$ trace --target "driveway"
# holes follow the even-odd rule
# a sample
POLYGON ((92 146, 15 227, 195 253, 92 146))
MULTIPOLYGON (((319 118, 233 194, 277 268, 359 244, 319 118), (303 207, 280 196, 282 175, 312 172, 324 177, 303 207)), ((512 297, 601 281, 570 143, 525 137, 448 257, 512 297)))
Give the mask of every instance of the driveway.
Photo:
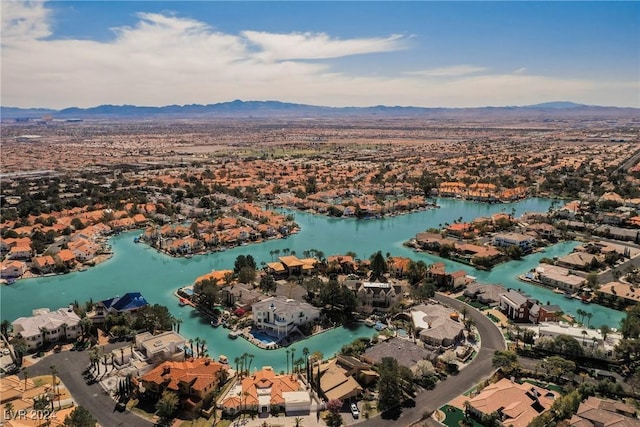
POLYGON ((475 358, 455 376, 450 376, 444 381, 439 382, 434 389, 421 392, 415 397, 415 407, 404 408, 398 419, 385 420, 379 416, 359 423, 368 426, 380 427, 399 426, 408 426, 419 420, 425 413, 434 411, 440 407, 468 390, 493 373, 492 358, 496 350, 505 350, 506 346, 502 333, 494 323, 478 310, 460 301, 441 294, 436 294, 435 299, 460 311, 465 307, 468 312, 467 316, 473 319, 481 340, 481 348, 475 358))
MULTIPOLYGON (((88 350, 80 352, 65 351, 58 353, 54 353, 39 360, 36 364, 26 368, 30 377, 51 374, 50 366, 55 365, 58 371, 58 375, 78 405, 88 410, 98 421, 99 425, 112 427, 121 426, 144 427, 151 427, 155 424, 127 411, 122 413, 115 410, 115 402, 97 382, 88 386, 81 372, 90 365, 88 350)), ((104 346, 106 351, 123 346, 121 343, 104 346)), ((19 376, 24 379, 24 372, 20 371, 19 376)))

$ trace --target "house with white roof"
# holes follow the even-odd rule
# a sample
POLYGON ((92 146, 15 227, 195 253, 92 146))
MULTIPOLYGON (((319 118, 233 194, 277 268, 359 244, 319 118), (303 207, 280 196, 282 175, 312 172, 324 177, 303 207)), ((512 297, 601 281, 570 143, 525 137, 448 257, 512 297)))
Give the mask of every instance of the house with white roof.
POLYGON ((275 333, 278 338, 285 337, 297 326, 309 323, 317 319, 320 314, 320 310, 310 304, 283 297, 272 297, 261 301, 257 302, 252 305, 252 313, 254 324, 260 329, 266 330, 275 333))
POLYGON ((614 354, 614 348, 621 339, 621 334, 612 332, 607 334, 606 339, 599 330, 580 327, 564 322, 542 322, 535 326, 522 326, 533 331, 536 335, 535 340, 546 337, 554 338, 561 335, 567 335, 577 340, 584 348, 587 353, 597 349, 610 356, 614 354))
POLYGON ((61 308, 53 312, 46 308, 37 309, 32 312, 33 315, 29 317, 21 317, 12 322, 13 329, 14 333, 24 339, 31 350, 35 349, 47 342, 55 342, 61 340, 69 340, 78 338, 81 334, 80 317, 74 312, 71 306, 67 308, 61 308))
POLYGON ((358 310, 363 312, 370 313, 375 310, 382 311, 388 311, 401 301, 402 297, 402 290, 401 286, 390 283, 362 282, 357 286, 356 295, 358 303, 358 310))

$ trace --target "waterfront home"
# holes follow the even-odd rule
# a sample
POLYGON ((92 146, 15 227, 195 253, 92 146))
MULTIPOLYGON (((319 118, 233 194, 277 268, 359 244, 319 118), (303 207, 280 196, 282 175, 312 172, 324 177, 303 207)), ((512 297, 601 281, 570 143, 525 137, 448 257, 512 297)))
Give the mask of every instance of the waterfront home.
POLYGON ((464 339, 464 325, 458 320, 457 311, 438 304, 422 304, 412 307, 410 313, 415 333, 424 343, 434 347, 448 347, 456 344, 460 342, 464 339))
POLYGON ((227 285, 230 277, 233 275, 233 270, 212 270, 211 272, 201 276, 195 279, 194 283, 198 283, 207 280, 211 280, 215 281, 218 286, 227 285))
POLYGON ((310 304, 283 297, 270 297, 252 305, 252 315, 255 326, 260 329, 268 331, 275 334, 279 338, 286 337, 295 327, 312 322, 319 318, 320 310, 310 304))
POLYGON ((356 270, 356 263, 353 256, 347 255, 332 255, 327 258, 327 262, 328 268, 331 271, 344 274, 353 274, 356 270))
POLYGON ((534 232, 540 239, 553 240, 557 238, 559 233, 557 229, 553 225, 546 223, 536 223, 527 226, 526 229, 529 232, 534 232))
POLYGON ((602 295, 606 295, 608 298, 621 301, 627 304, 631 304, 640 302, 640 289, 635 286, 628 283, 624 283, 617 281, 612 282, 600 286, 596 292, 602 295))
POLYGON ((439 251, 442 247, 446 245, 452 247, 454 247, 456 243, 456 240, 445 238, 440 234, 436 233, 423 232, 421 233, 417 233, 416 238, 416 244, 421 248, 425 250, 434 251, 439 251))
POLYGON ((571 291, 576 291, 582 287, 583 287, 586 281, 584 277, 572 274, 570 270, 565 268, 548 264, 542 264, 536 268, 536 278, 543 284, 550 287, 571 291))
POLYGON ((4 279, 15 279, 20 277, 27 271, 27 266, 25 262, 16 260, 4 260, 0 265, 0 277, 4 279))
POLYGON ((171 360, 176 361, 185 360, 186 339, 179 334, 173 331, 168 331, 154 335, 149 332, 144 332, 136 335, 134 340, 136 349, 145 357, 147 362, 153 364, 160 362, 171 360))
POLYGON ((496 284, 486 284, 477 282, 473 282, 467 285, 463 294, 468 298, 475 299, 481 303, 486 305, 493 306, 499 305, 500 299, 500 294, 506 293, 508 291, 502 285, 496 284))
POLYGON ((565 267, 571 269, 576 269, 585 271, 589 271, 593 269, 592 266, 597 265, 601 262, 600 258, 595 255, 583 252, 573 252, 573 253, 560 257, 557 261, 557 266, 565 267))
POLYGON ((500 233, 493 236, 492 243, 494 246, 507 248, 512 246, 520 248, 524 254, 530 253, 533 249, 536 239, 532 236, 519 233, 500 233))
POLYGON ((278 257, 278 262, 267 263, 265 267, 265 271, 277 278, 287 278, 292 276, 309 275, 316 271, 316 264, 319 262, 314 258, 300 259, 294 255, 289 256, 278 257))
POLYGON ((21 317, 12 322, 14 334, 18 335, 24 339, 29 349, 33 350, 47 342, 55 342, 61 340, 68 340, 75 339, 80 336, 81 332, 79 316, 74 312, 72 307, 67 307, 51 312, 49 308, 34 309, 31 317, 21 317))
POLYGON ((263 293, 254 289, 250 284, 236 283, 229 286, 227 286, 221 289, 221 300, 227 307, 243 308, 246 312, 250 310, 252 304, 266 297, 263 293))
POLYGON ((411 262, 411 259, 406 257, 390 257, 388 260, 389 273, 393 275, 393 276, 397 278, 401 278, 405 276, 407 272, 409 266, 411 262))
POLYGON ((96 244, 84 239, 78 239, 78 240, 69 242, 68 247, 73 253, 75 259, 81 262, 86 262, 92 260, 95 256, 99 248, 96 244))
POLYGON ((16 238, 6 238, 0 239, 0 252, 3 253, 9 252, 11 248, 18 246, 23 247, 30 247, 32 242, 30 237, 20 237, 16 238))
POLYGON ((364 313, 370 313, 374 311, 381 311, 385 312, 390 310, 400 302, 402 298, 402 285, 390 283, 366 282, 357 282, 355 292, 358 304, 357 310, 364 313))
POLYGON ((32 259, 32 268, 41 274, 45 274, 52 273, 55 269, 56 263, 53 257, 49 255, 44 255, 42 256, 37 256, 32 259))
POLYGON ((524 294, 510 288, 506 293, 500 295, 500 310, 509 318, 517 322, 535 322, 537 319, 537 312, 539 308, 536 300, 524 294), (531 317, 531 311, 534 311, 534 321, 531 317))
POLYGON ((418 345, 412 341, 396 338, 392 338, 387 340, 381 341, 366 349, 364 354, 360 357, 363 361, 372 365, 381 363, 383 358, 388 357, 396 359, 399 365, 412 369, 418 362, 424 360, 435 362, 438 357, 437 353, 418 345))
MULTIPOLYGON (((362 394, 363 388, 352 375, 349 375, 347 369, 343 368, 338 362, 338 358, 334 358, 319 365, 317 370, 320 374, 320 389, 323 396, 328 400, 338 399, 345 401, 352 399, 356 399, 362 394)), ((368 370, 368 365, 364 364, 368 370)))
POLYGON ((179 396, 181 409, 189 413, 198 414, 200 410, 209 408, 220 388, 227 378, 228 365, 216 362, 208 358, 199 358, 180 362, 172 361, 165 361, 146 374, 139 378, 140 390, 148 396, 159 398, 164 391, 170 391, 175 393, 179 396))
POLYGON ((550 409, 555 399, 559 397, 559 393, 528 383, 519 384, 508 379, 504 378, 499 381, 486 387, 478 394, 469 400, 469 409, 473 417, 481 419, 483 415, 488 416, 497 413, 499 417, 498 421, 503 425, 517 427, 526 427, 532 420, 550 409))
POLYGON ((94 323, 102 323, 109 314, 116 315, 126 313, 134 313, 143 307, 148 305, 146 299, 142 296, 140 292, 131 292, 122 296, 118 296, 97 302, 94 306, 93 312, 88 314, 94 323))
POLYGON ((278 412, 284 411, 286 415, 301 415, 310 413, 311 398, 309 392, 305 390, 305 386, 298 381, 295 375, 277 375, 271 367, 264 367, 252 375, 242 379, 240 384, 241 386, 236 394, 230 394, 222 401, 221 405, 225 413, 232 415, 242 410, 250 410, 257 411, 260 416, 265 416, 273 411, 278 412))
POLYGON ((70 268, 76 263, 75 255, 73 253, 70 249, 63 249, 59 251, 54 255, 54 260, 58 263, 70 268))
POLYGON ((588 427, 605 426, 636 427, 640 426, 640 422, 637 417, 637 410, 633 405, 627 404, 619 400, 614 400, 604 399, 590 395, 585 401, 581 403, 576 412, 567 423, 568 427, 588 427))

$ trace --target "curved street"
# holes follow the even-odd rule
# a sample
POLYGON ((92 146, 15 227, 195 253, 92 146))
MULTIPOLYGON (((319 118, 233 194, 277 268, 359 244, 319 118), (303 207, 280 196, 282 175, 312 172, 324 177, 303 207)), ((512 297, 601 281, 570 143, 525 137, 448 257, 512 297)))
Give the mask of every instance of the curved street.
POLYGON ((481 340, 481 349, 474 359, 455 376, 450 376, 444 381, 439 382, 434 389, 421 392, 415 397, 415 407, 403 408, 400 418, 394 419, 384 419, 379 416, 357 423, 363 425, 377 427, 400 426, 408 426, 421 419, 424 413, 434 411, 454 398, 470 389, 493 372, 492 359, 495 350, 506 350, 506 345, 502 334, 498 327, 488 318, 478 310, 460 301, 441 294, 436 294, 435 299, 460 311, 465 307, 468 312, 467 316, 473 319, 481 340))
MULTIPOLYGON (((87 384, 82 372, 90 364, 88 351, 62 351, 64 352, 50 354, 33 365, 26 368, 30 378, 42 375, 51 375, 51 366, 55 365, 58 371, 57 375, 62 381, 78 405, 88 410, 98 421, 101 426, 151 427, 155 424, 128 411, 118 412, 115 408, 115 402, 102 387, 99 383, 87 384)), ((105 350, 110 351, 123 345, 121 343, 105 345, 105 350)), ((19 376, 24 379, 24 371, 20 371, 19 376)))

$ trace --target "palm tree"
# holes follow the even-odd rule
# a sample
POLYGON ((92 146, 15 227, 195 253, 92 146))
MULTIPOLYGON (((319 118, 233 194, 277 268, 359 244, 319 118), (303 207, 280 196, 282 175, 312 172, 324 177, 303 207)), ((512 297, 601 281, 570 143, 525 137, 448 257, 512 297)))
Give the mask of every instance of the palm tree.
POLYGON ((302 427, 302 425, 303 419, 300 417, 294 417, 295 427, 302 427))
POLYGON ((9 418, 9 419, 13 418, 14 408, 14 406, 12 402, 7 402, 4 407, 4 411, 5 413, 9 418))
POLYGON ((120 348, 121 356, 121 365, 124 365, 124 348, 120 348))
POLYGON ((590 327, 590 323, 592 316, 593 318, 593 313, 589 312, 587 312, 585 313, 587 320, 587 327, 590 327))
POLYGON ((63 331, 63 335, 65 340, 67 339, 67 327, 68 327, 67 323, 63 323, 61 326, 63 331))
POLYGON ((295 353, 296 349, 295 348, 291 348, 291 370, 294 371, 294 361, 295 353))
POLYGON ((201 351, 200 353, 202 358, 203 356, 204 358, 205 354, 206 341, 205 339, 201 339, 200 341, 201 351))
POLYGON ((196 347, 196 356, 194 357, 199 358, 200 356, 200 348, 199 344, 200 342, 200 338, 198 337, 196 337, 194 341, 195 341, 196 347))
POLYGON ((581 333, 583 336, 583 347, 585 343, 585 338, 587 335, 588 334, 586 330, 582 330, 581 333))
POLYGON ((24 389, 25 393, 27 389, 27 381, 29 377, 29 373, 27 369, 25 369, 24 372, 24 389))
POLYGON ((289 356, 290 350, 288 349, 286 349, 286 358, 287 368, 286 373, 290 372, 289 371, 289 356))
POLYGON ((188 341, 190 346, 191 354, 192 359, 194 357, 193 346, 193 341, 194 343, 193 339, 190 338, 188 341))
MULTIPOLYGON (((52 388, 54 395, 55 396, 53 397, 58 396, 58 401, 60 407, 59 391, 59 387, 57 387, 57 381, 56 376, 58 372, 56 365, 51 365, 50 367, 52 378, 52 388)), ((53 401, 52 404, 53 406, 53 401)))
POLYGON ((177 318, 176 321, 176 331, 179 335, 180 331, 180 326, 183 322, 183 320, 179 318, 177 318))
POLYGON ((247 371, 247 375, 250 375, 250 370, 252 362, 255 356, 252 354, 248 354, 249 363, 248 366, 247 371))
POLYGON ((581 309, 577 309, 577 315, 579 316, 580 320, 579 322, 582 324, 584 319, 584 317, 587 313, 583 310, 581 309))
POLYGON ((90 329, 92 325, 92 320, 87 317, 86 316, 81 319, 79 324, 81 328, 82 337, 82 341, 85 341, 86 337, 90 332, 90 329))
POLYGON ((234 360, 235 365, 236 369, 236 373, 239 373, 238 367, 239 367, 240 358, 239 357, 235 357, 234 360))

